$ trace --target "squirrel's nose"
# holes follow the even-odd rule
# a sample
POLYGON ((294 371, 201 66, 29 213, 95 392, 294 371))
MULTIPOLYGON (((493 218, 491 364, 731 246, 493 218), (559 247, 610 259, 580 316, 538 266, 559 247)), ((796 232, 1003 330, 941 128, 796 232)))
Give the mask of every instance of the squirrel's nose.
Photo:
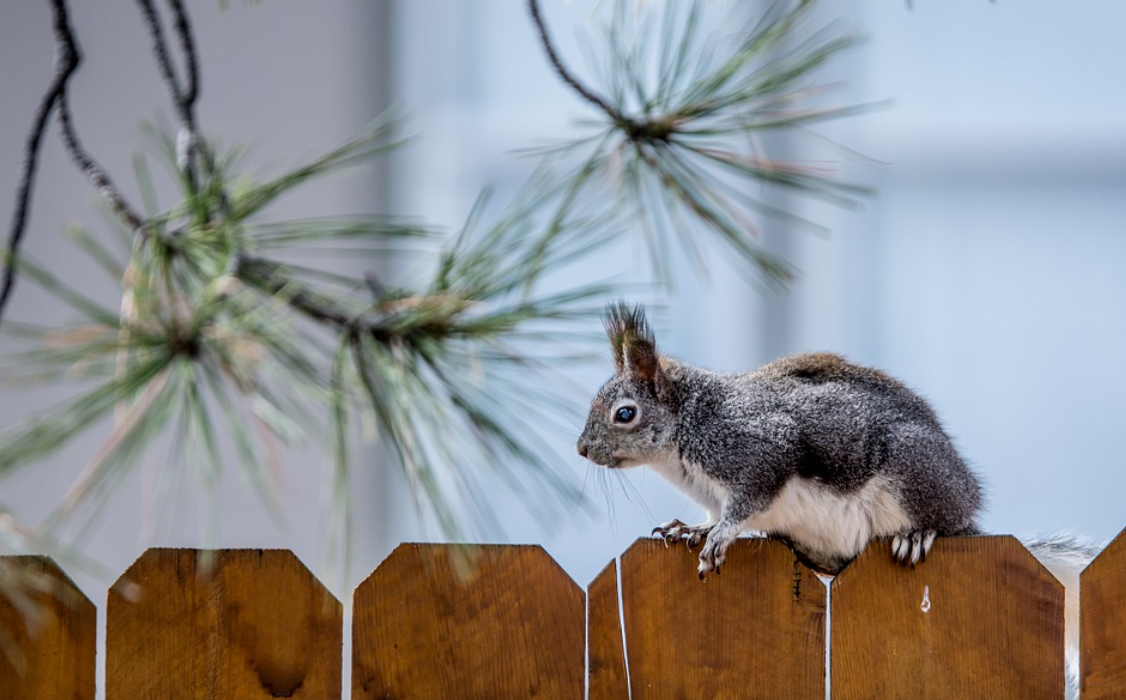
POLYGON ((586 443, 580 441, 577 445, 577 450, 580 456, 586 458, 588 455, 588 449, 586 443))

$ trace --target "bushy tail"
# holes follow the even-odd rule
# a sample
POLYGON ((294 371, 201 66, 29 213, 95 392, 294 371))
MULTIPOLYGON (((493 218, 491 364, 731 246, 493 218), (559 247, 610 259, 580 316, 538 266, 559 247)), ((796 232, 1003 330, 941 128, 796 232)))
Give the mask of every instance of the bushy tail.
POLYGON ((1067 677, 1067 699, 1072 700, 1078 698, 1079 664, 1079 602, 1080 574, 1099 552, 1100 548, 1086 541, 1065 534, 1057 534, 1044 537, 1022 539, 1023 545, 1065 586, 1065 642, 1067 677))

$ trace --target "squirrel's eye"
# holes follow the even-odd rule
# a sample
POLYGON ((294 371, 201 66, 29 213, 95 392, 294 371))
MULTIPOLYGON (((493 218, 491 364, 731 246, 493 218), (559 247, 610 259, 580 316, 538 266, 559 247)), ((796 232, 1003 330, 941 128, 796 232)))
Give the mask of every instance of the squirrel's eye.
POLYGON ((614 413, 614 423, 627 424, 633 421, 637 415, 637 410, 636 406, 626 405, 618 408, 614 413))

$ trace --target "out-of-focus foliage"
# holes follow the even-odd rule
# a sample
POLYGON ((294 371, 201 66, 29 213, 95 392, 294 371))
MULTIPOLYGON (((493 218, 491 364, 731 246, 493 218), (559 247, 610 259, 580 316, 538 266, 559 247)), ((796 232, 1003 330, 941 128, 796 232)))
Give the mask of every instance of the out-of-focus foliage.
MULTIPOLYGON (((770 281, 785 280, 790 269, 759 246, 752 214, 792 216, 770 202, 769 188, 782 188, 846 204, 863 191, 807 166, 770 157, 758 136, 850 114, 850 108, 812 106, 818 68, 854 41, 842 32, 811 23, 809 1, 777 4, 747 28, 715 38, 702 29, 708 2, 616 3, 613 19, 597 49, 606 98, 595 135, 548 150, 542 164, 509 205, 493 215, 486 196, 457 236, 445 237, 416 222, 374 216, 273 221, 270 205, 290 191, 349 166, 370 161, 399 144, 392 120, 382 121, 343 146, 274 178, 258 179, 241 172, 238 150, 222 151, 201 137, 195 125, 194 104, 200 93, 186 7, 169 0, 188 70, 186 78, 176 77, 153 2, 142 1, 157 63, 181 122, 171 129, 148 129, 149 155, 135 161, 143 211, 129 205, 70 132, 64 93, 54 93, 71 157, 112 205, 110 235, 76 229, 74 239, 120 288, 120 301, 111 307, 69 284, 66 272, 17 254, 13 243, 0 261, 69 306, 71 316, 24 323, 3 319, 7 347, 0 382, 57 382, 73 389, 70 401, 0 432, 0 475, 29 468, 82 433, 98 433, 103 443, 37 536, 64 537, 87 526, 124 478, 149 456, 159 463, 157 491, 171 500, 186 483, 207 491, 220 478, 224 454, 236 454, 235 469, 265 501, 276 508, 276 444, 324 444, 333 543, 347 549, 350 471, 384 466, 358 463, 353 438, 357 432, 382 444, 381 454, 403 472, 416 508, 452 538, 491 524, 493 509, 483 484, 505 483, 536 514, 580 498, 541 438, 544 419, 579 410, 567 405, 551 372, 596 333, 601 305, 621 288, 587 283, 541 285, 546 275, 596 252, 633 223, 650 242, 653 264, 664 280, 674 241, 695 252, 698 231, 712 231, 770 281), (390 287, 373 274, 344 274, 323 261, 339 255, 371 261, 372 271, 406 245, 415 250, 418 274, 390 287), (148 168, 154 154, 179 186, 177 202, 162 207, 148 168)), ((15 552, 28 531, 0 516, 0 549, 15 552)), ((59 46, 74 45, 65 20, 55 24, 59 46)), ((57 19, 65 19, 66 1, 52 0, 57 19)), ((0 575, 0 591, 19 596, 0 575)), ((541 31, 557 70, 565 72, 541 31)))
POLYGON ((813 1, 762 3, 766 10, 745 27, 719 35, 706 29, 710 2, 661 2, 640 12, 632 2, 617 2, 604 38, 592 53, 604 118, 589 122, 592 134, 552 147, 549 151, 582 173, 592 172, 590 194, 598 197, 609 183, 620 204, 631 212, 648 244, 652 262, 661 279, 668 280, 668 260, 684 251, 703 264, 699 234, 712 231, 768 283, 785 283, 793 274, 787 262, 765 250, 759 241, 759 216, 799 220, 793 213, 775 203, 781 190, 852 206, 867 189, 838 180, 826 163, 807 163, 774 156, 767 140, 772 134, 796 132, 817 123, 857 113, 862 107, 820 104, 830 86, 819 84, 817 70, 858 40, 834 24, 820 26, 812 15, 813 1))
MULTIPOLYGON (((497 220, 485 223, 475 214, 460 234, 445 244, 423 227, 377 217, 273 222, 266 217, 269 202, 307 180, 374 156, 395 145, 390 124, 380 124, 334 152, 261 184, 235 176, 233 157, 218 157, 213 177, 171 209, 146 214, 147 227, 139 234, 121 230, 114 247, 81 230, 76 239, 121 286, 121 308, 105 308, 46 267, 24 257, 19 270, 71 307, 76 318, 66 326, 9 323, 8 331, 35 341, 32 349, 7 357, 7 375, 71 381, 79 377, 91 387, 70 402, 0 435, 0 473, 30 465, 87 429, 108 429, 108 437, 48 524, 83 527, 126 474, 157 447, 168 451, 159 489, 174 494, 185 474, 204 489, 220 476, 220 445, 233 445, 241 475, 273 506, 275 465, 270 443, 301 444, 330 435, 333 512, 341 527, 347 520, 348 425, 361 423, 381 439, 406 476, 417 507, 434 518, 448 537, 464 534, 465 524, 487 522, 480 476, 495 471, 539 507, 559 498, 576 502, 578 493, 552 466, 549 451, 538 439, 534 416, 561 401, 544 379, 546 351, 568 338, 567 321, 595 315, 608 289, 587 285, 548 295, 538 291, 541 274, 598 246, 608 220, 582 216, 570 203, 576 183, 558 183, 542 172, 497 220), (389 240, 412 241, 432 249, 432 273, 403 288, 386 288, 370 276, 351 276, 309 263, 312 251, 378 258, 387 253, 389 240)), ((176 173, 172 140, 158 134, 165 160, 176 173)))

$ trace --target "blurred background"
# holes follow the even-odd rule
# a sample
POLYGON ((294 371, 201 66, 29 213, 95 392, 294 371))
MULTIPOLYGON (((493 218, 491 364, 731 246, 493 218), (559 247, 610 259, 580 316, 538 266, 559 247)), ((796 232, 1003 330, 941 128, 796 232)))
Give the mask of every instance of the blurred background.
MULTIPOLYGON (((834 103, 887 103, 875 110, 818 127, 782 147, 798 158, 810 147, 839 161, 841 178, 873 186, 878 193, 853 211, 793 198, 783 204, 827 228, 824 234, 767 221, 763 241, 798 267, 799 277, 783 292, 756 287, 713 250, 706 275, 684 265, 671 292, 644 291, 662 349, 697 365, 743 371, 790 352, 827 349, 887 370, 930 399, 966 457, 989 485, 985 530, 1022 535, 1066 529, 1102 542, 1126 527, 1126 469, 1119 442, 1126 433, 1126 314, 1126 164, 1125 5, 1109 0, 1067 5, 1042 0, 879 3, 839 0, 817 10, 866 36, 864 42, 824 70, 824 80, 840 84, 834 103)), ((573 134, 575 120, 593 113, 552 74, 522 2, 510 0, 322 0, 316 3, 192 2, 204 85, 198 113, 204 132, 249 147, 248 163, 264 172, 338 145, 393 103, 406 109, 416 141, 377 166, 319 182, 278 204, 283 216, 374 212, 408 213, 456 231, 485 185, 511 192, 526 178, 533 164, 512 151, 573 134)), ((285 455, 281 491, 285 522, 272 520, 254 493, 232 475, 217 487, 211 543, 227 547, 290 547, 342 597, 401 541, 441 538, 414 515, 399 475, 382 467, 379 452, 357 454, 351 491, 356 510, 351 581, 322 572, 326 544, 320 471, 326 458, 313 446, 285 455)), ((589 398, 611 372, 608 350, 598 360, 564 370, 568 381, 558 388, 574 411, 545 421, 542 435, 558 448, 558 462, 592 505, 546 523, 503 498, 488 504, 504 527, 490 541, 540 542, 581 586, 658 521, 703 519, 697 508, 646 470, 606 476, 573 451, 589 398)), ((82 139, 129 194, 138 123, 167 111, 165 95, 133 2, 72 3, 72 19, 86 60, 71 86, 71 104, 82 139)), ((9 203, 32 113, 51 77, 53 51, 47 2, 18 2, 0 8, 0 191, 9 203)), ((114 306, 115 287, 63 235, 73 221, 98 227, 90 185, 73 168, 50 130, 37 183, 26 250, 114 306)), ((199 494, 184 493, 173 521, 150 527, 167 513, 152 498, 150 464, 122 487, 79 545, 113 572, 123 571, 147 545, 198 546, 204 513, 199 494)), ((91 435, 0 483, 0 501, 33 526, 56 505, 103 437, 91 435)), ((545 14, 561 52, 577 74, 590 74, 582 44, 595 41, 600 2, 543 0, 545 14)), ((646 283, 650 264, 636 237, 569 274, 646 283)), ((0 428, 59 398, 54 390, 21 391, 0 384, 0 428)), ((62 310, 25 280, 9 311, 11 318, 43 320, 62 310)), ((107 582, 86 574, 75 576, 94 602, 102 602, 107 582)), ((723 17, 758 4, 704 0, 723 17)))

